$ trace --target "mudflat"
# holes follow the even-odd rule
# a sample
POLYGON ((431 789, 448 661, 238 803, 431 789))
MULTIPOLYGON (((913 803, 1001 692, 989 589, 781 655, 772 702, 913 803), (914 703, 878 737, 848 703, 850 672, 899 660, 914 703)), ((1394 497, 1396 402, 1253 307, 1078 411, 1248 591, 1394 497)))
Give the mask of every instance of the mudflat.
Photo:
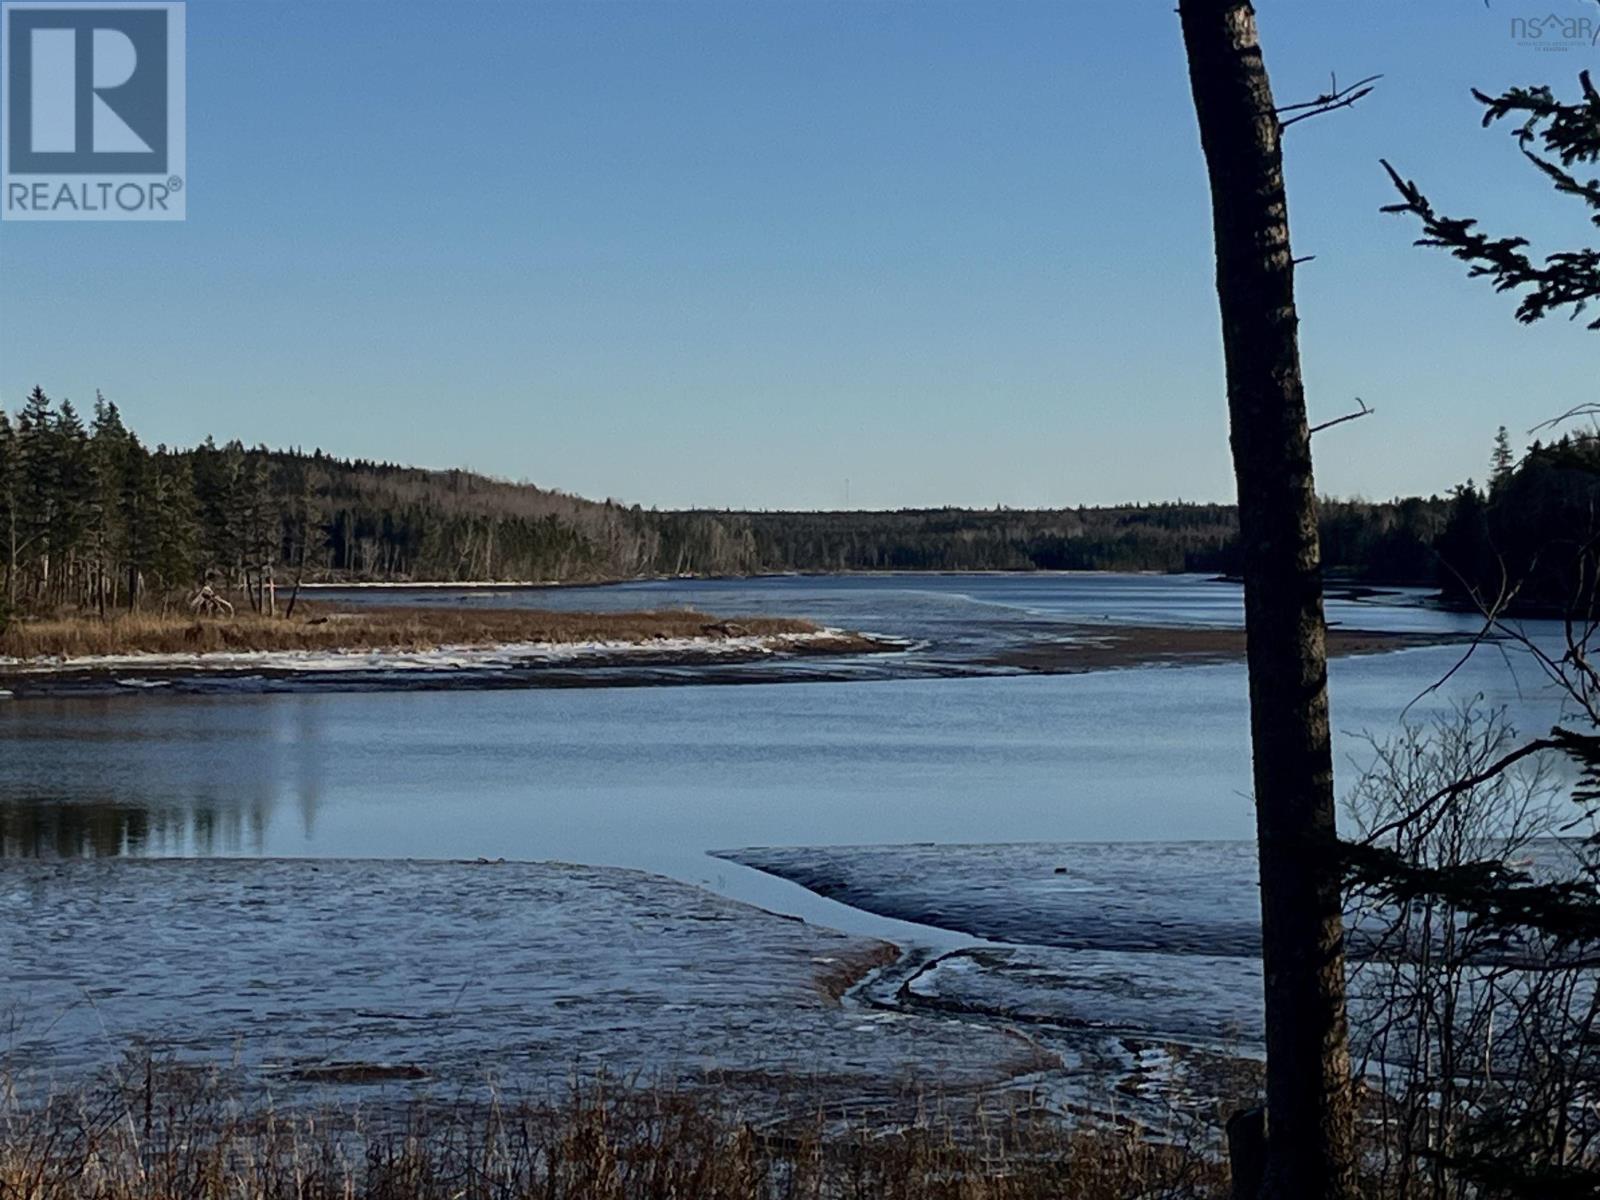
MULTIPOLYGON (((1002 651, 990 658, 990 664, 1043 674, 1072 673, 1166 664, 1196 665, 1244 660, 1247 651, 1244 629, 1209 626, 1097 625, 1084 624, 1065 628, 1060 635, 1002 651)), ((1364 630, 1333 627, 1326 632, 1329 655, 1344 656, 1384 653, 1402 649, 1460 643, 1463 635, 1364 630)))
POLYGON ((499 1089, 543 1096, 598 1074, 664 1086, 713 1082, 719 1094, 762 1107, 779 1104, 789 1081, 803 1080, 809 1103, 893 1105, 913 1083, 963 1090, 1000 1087, 1058 1062, 1023 1035, 986 1024, 883 1011, 850 1002, 847 989, 900 954, 890 943, 805 924, 640 871, 551 863, 342 860, 85 860, 0 862, 0 1028, 0 1074, 26 1099, 150 1056, 165 1064, 224 1071, 238 1094, 313 1103, 330 1091, 354 1087, 486 1099, 499 1089))

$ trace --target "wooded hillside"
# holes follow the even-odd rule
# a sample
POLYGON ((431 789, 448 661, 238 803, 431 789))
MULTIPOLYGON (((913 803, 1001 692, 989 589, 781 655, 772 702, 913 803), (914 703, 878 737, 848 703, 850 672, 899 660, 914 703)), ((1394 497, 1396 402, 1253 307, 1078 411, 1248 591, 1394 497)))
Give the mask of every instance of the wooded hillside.
MULTIPOLYGON (((112 403, 98 398, 88 418, 36 388, 12 417, 0 410, 0 565, 9 609, 37 612, 70 605, 101 611, 188 592, 204 583, 247 594, 258 604, 268 579, 281 589, 305 581, 597 580, 657 575, 860 570, 1123 570, 1231 572, 1236 568, 1236 517, 1231 505, 1181 503, 1048 510, 968 509, 835 512, 655 511, 455 471, 441 471, 211 441, 187 450, 145 446, 112 403)), ((1516 520, 1562 521, 1549 504, 1580 505, 1593 495, 1600 465, 1592 440, 1535 450, 1519 469, 1505 462, 1487 494, 1466 486, 1453 497, 1384 502, 1323 501, 1321 519, 1325 568, 1356 580, 1443 585, 1487 571, 1487 545, 1523 534, 1516 520), (1463 564, 1440 569, 1439 547, 1463 564)))

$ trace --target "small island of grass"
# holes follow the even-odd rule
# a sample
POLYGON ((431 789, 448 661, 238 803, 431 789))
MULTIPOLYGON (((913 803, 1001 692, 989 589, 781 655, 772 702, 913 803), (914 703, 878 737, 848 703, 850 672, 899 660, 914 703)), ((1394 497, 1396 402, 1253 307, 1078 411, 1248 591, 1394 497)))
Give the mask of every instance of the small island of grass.
POLYGON ((104 617, 82 614, 14 621, 0 633, 0 664, 41 664, 139 656, 191 656, 288 653, 381 653, 412 654, 442 650, 517 647, 708 648, 840 653, 882 648, 879 643, 856 633, 825 629, 810 621, 772 617, 721 618, 690 610, 603 613, 505 609, 468 610, 440 607, 363 606, 348 611, 303 605, 293 615, 276 617, 251 612, 199 615, 181 611, 129 613, 104 617))

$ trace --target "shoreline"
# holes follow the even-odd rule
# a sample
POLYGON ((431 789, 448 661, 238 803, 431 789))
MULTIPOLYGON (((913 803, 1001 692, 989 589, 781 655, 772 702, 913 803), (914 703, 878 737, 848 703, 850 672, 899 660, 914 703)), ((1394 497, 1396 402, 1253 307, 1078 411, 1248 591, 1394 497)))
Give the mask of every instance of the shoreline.
MULTIPOLYGON (((778 569, 743 572, 700 573, 696 572, 645 574, 584 578, 509 580, 480 579, 464 580, 305 580, 300 590, 443 588, 491 588, 588 587, 640 582, 698 581, 851 576, 1068 576, 1130 575, 1152 577, 1191 577, 1211 582, 1242 585, 1242 576, 1210 571, 1176 571, 1153 569, 1014 567, 964 568, 877 567, 828 569, 778 569)), ((1324 592, 1382 593, 1405 589, 1419 589, 1439 593, 1435 584, 1401 579, 1360 579, 1332 573, 1324 578, 1324 592)))
POLYGON ((114 673, 118 671, 210 671, 265 670, 292 676, 296 674, 372 670, 427 672, 542 665, 610 664, 625 659, 690 663, 712 658, 728 661, 780 653, 821 655, 894 651, 898 646, 841 630, 821 629, 788 633, 671 638, 662 636, 648 641, 604 640, 443 644, 416 651, 400 647, 331 647, 325 650, 256 650, 188 652, 135 651, 122 654, 37 657, 28 659, 0 659, 0 682, 15 676, 35 677, 81 673, 114 673))
POLYGON ((223 617, 168 613, 17 621, 0 636, 0 674, 119 666, 240 664, 257 665, 276 656, 291 668, 297 659, 318 656, 343 660, 360 656, 477 656, 493 653, 534 657, 601 652, 697 650, 756 650, 806 646, 866 651, 880 645, 873 639, 806 620, 771 617, 724 618, 688 609, 607 613, 530 610, 360 606, 348 610, 306 606, 294 617, 272 617, 246 612, 223 617))
MULTIPOLYGON (((142 648, 0 657, 0 700, 84 691, 296 688, 315 691, 390 689, 458 690, 491 687, 594 687, 813 682, 1086 674, 1122 670, 1230 665, 1244 661, 1247 636, 1242 628, 1190 625, 1159 626, 1066 621, 1031 630, 1013 644, 954 658, 937 645, 892 634, 854 632, 806 621, 772 618, 721 620, 696 612, 571 614, 512 609, 374 608, 325 614, 291 626, 252 615, 234 622, 175 620, 143 635, 142 648), (189 644, 197 629, 208 641, 204 649, 189 644)), ((1460 634, 1391 632, 1334 627, 1327 632, 1330 659, 1462 644, 1460 634)))
MULTIPOLYGON (((1200 666, 1242 662, 1246 655, 1246 631, 1241 627, 1078 624, 1065 639, 1039 641, 999 652, 985 660, 989 665, 1014 668, 1029 674, 1072 674, 1156 666, 1200 666)), ((1327 631, 1327 654, 1332 658, 1382 654, 1402 650, 1461 644, 1472 639, 1468 635, 1396 632, 1330 627, 1327 631)))

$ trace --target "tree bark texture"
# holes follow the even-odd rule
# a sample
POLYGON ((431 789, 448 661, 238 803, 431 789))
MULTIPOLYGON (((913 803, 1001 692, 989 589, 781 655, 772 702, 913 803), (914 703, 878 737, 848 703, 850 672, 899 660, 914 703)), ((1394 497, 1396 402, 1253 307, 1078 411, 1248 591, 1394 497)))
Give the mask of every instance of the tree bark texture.
POLYGON ((1181 0, 1179 9, 1198 121, 1210 182, 1233 460, 1237 485, 1245 593, 1254 784, 1260 868, 1267 1054, 1267 1161, 1261 1195, 1272 1200, 1347 1200, 1355 1196, 1352 1092, 1346 1024, 1342 913, 1326 681, 1325 633, 1313 471, 1301 371, 1279 124, 1257 36, 1254 10, 1247 0, 1181 0))

